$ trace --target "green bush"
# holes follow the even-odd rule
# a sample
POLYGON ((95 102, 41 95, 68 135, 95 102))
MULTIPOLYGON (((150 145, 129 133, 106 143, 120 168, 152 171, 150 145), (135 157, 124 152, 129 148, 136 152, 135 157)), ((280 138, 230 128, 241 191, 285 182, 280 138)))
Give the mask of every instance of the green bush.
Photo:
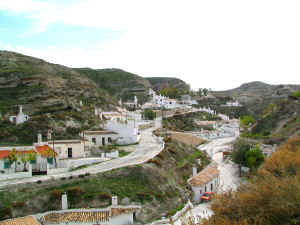
POLYGON ((300 98, 300 90, 299 90, 295 92, 294 93, 293 95, 298 98, 300 98))

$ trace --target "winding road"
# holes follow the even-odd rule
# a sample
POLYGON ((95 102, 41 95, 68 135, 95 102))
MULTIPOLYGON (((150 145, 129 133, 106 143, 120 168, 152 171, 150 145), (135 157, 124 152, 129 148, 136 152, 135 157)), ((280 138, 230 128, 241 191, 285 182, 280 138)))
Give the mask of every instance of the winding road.
POLYGON ((4 187, 10 185, 14 185, 27 183, 31 183, 39 181, 43 181, 59 179, 63 177, 77 176, 85 173, 95 174, 104 172, 119 168, 124 167, 141 164, 144 163, 153 158, 162 151, 164 147, 162 139, 155 136, 152 133, 154 130, 161 127, 161 118, 157 118, 155 121, 155 126, 151 128, 145 130, 141 132, 142 137, 140 143, 133 146, 129 146, 129 148, 134 148, 135 151, 124 157, 119 158, 107 161, 96 165, 92 165, 85 168, 70 172, 61 173, 61 174, 50 175, 36 176, 28 178, 10 180, 0 181, 0 187, 4 187))

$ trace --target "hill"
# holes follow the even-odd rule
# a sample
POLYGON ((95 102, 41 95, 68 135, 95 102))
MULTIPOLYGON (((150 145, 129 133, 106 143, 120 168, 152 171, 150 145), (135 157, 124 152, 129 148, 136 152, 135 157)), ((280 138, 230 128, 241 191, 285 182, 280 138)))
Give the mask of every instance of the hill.
POLYGON ((236 99, 244 105, 246 106, 249 113, 258 116, 263 113, 263 111, 269 104, 273 103, 277 103, 291 95, 296 91, 300 89, 300 85, 272 85, 257 81, 252 82, 243 84, 239 87, 234 89, 223 91, 216 91, 211 93, 217 97, 228 97, 236 99))
POLYGON ((0 120, 0 125, 4 132, 1 132, 0 139, 0 143, 15 143, 30 144, 35 139, 37 132, 41 131, 44 135, 50 127, 53 129, 58 137, 77 136, 78 130, 83 127, 90 128, 95 126, 99 126, 99 122, 94 115, 94 108, 96 105, 104 109, 111 109, 115 107, 117 101, 110 96, 106 91, 100 88, 90 79, 71 68, 59 65, 49 63, 43 60, 7 51, 0 51, 0 111, 1 115, 0 120), (18 105, 24 105, 24 112, 30 116, 31 120, 19 126, 15 126, 8 122, 8 116, 17 114, 18 105), (80 108, 80 101, 84 103, 80 108))
POLYGON ((148 93, 148 89, 153 87, 152 86, 149 81, 138 75, 131 73, 125 71, 120 69, 100 69, 96 70, 88 68, 79 68, 74 70, 78 72, 85 75, 90 79, 94 81, 98 86, 98 87, 103 89, 107 91, 111 95, 117 98, 122 98, 123 101, 132 100, 136 94, 140 101, 144 102, 147 98, 146 97, 148 93))
POLYGON ((154 89, 158 91, 166 87, 182 89, 187 90, 191 89, 190 88, 190 86, 182 80, 177 78, 163 77, 147 77, 146 79, 150 82, 154 89))

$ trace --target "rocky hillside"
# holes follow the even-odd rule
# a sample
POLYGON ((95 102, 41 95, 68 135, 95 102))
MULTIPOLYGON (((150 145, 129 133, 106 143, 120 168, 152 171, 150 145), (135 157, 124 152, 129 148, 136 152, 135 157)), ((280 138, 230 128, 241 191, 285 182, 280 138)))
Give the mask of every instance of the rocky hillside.
POLYGON ((174 88, 190 90, 190 86, 182 80, 177 78, 159 77, 147 77, 146 79, 150 82, 154 89, 155 90, 160 90, 166 87, 170 87, 174 88))
POLYGON ((291 137, 298 136, 300 135, 300 99, 298 100, 291 98, 287 98, 282 100, 278 103, 273 103, 268 106, 264 111, 260 119, 257 120, 255 124, 251 127, 251 131, 248 133, 243 134, 250 137, 259 138, 263 138, 267 141, 277 143, 281 143, 291 137))
POLYGON ((49 63, 40 59, 34 58, 11 52, 0 51, 0 122, 4 132, 1 132, 0 139, 0 143, 21 143, 28 144, 35 140, 36 134, 39 131, 46 133, 48 128, 52 128, 57 132, 57 136, 65 136, 66 130, 69 129, 69 136, 73 134, 77 136, 77 131, 83 127, 88 127, 99 126, 99 122, 94 115, 94 107, 97 106, 107 110, 115 107, 117 101, 110 96, 106 91, 100 88, 90 79, 73 69, 63 66, 49 63), (10 115, 15 115, 18 110, 18 105, 24 105, 24 112, 30 116, 31 120, 19 126, 15 126, 7 122, 10 115), (84 106, 79 105, 81 100, 84 106))
POLYGON ((240 102, 245 105, 250 113, 257 116, 260 115, 267 106, 272 103, 278 103, 282 100, 287 98, 288 96, 293 94, 296 91, 300 89, 300 85, 272 85, 257 81, 254 82, 246 83, 237 88, 225 91, 221 91, 213 92, 212 94, 217 97, 225 97, 225 96, 237 99, 240 102))
POLYGON ((124 101, 133 100, 134 95, 138 95, 137 96, 141 102, 145 102, 147 100, 147 96, 149 88, 153 88, 149 81, 138 75, 131 73, 125 71, 120 69, 103 69, 95 70, 88 68, 80 68, 75 71, 87 76, 90 79, 94 81, 99 87, 106 90, 110 95, 114 96, 119 99, 120 97, 124 101))

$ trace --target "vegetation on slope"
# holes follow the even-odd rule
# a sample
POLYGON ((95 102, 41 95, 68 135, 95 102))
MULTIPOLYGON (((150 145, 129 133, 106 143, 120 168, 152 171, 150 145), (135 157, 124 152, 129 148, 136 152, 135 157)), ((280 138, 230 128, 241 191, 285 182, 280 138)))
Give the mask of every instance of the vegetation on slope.
POLYGON ((43 60, 7 51, 0 51, 0 125, 3 132, 0 133, 0 142, 11 144, 30 144, 35 138, 39 130, 45 134, 49 128, 53 129, 57 136, 67 137, 68 136, 77 137, 79 133, 71 132, 67 135, 63 134, 74 129, 90 128, 100 123, 94 114, 94 106, 100 107, 104 110, 113 109, 116 104, 116 100, 110 96, 106 91, 98 87, 92 80, 70 68, 54 64, 48 63, 43 60), (10 115, 16 115, 18 112, 18 105, 23 105, 24 113, 29 115, 32 118, 25 124, 16 126, 7 122, 10 115), (83 106, 79 105, 82 100, 83 106))
POLYGON ((220 118, 214 115, 204 112, 192 112, 194 113, 190 113, 182 115, 175 115, 171 117, 163 119, 163 127, 170 130, 177 131, 191 131, 200 130, 200 126, 196 124, 195 120, 207 120, 212 121, 219 120, 220 118))
POLYGON ((198 171, 210 162, 206 154, 190 146, 174 141, 169 138, 165 138, 166 144, 165 149, 156 157, 143 165, 127 167, 95 175, 86 174, 86 176, 72 177, 58 181, 40 182, 34 184, 20 185, 7 188, 0 193, 0 203, 3 207, 0 211, 1 220, 10 216, 10 213, 14 217, 60 209, 61 205, 60 197, 62 192, 67 192, 71 208, 101 208, 109 205, 111 196, 115 195, 119 196, 120 203, 124 198, 129 198, 131 202, 135 202, 143 204, 142 211, 138 218, 143 222, 157 219, 163 216, 168 216, 175 209, 186 203, 189 191, 186 186, 186 181, 192 173, 192 165, 196 164, 199 157, 203 165, 198 165, 198 171))
POLYGON ((137 75, 124 71, 120 69, 107 69, 95 70, 88 68, 75 69, 82 74, 84 74, 91 79, 96 82, 99 87, 104 89, 110 93, 110 94, 119 98, 121 97, 123 101, 133 100, 134 95, 137 95, 140 101, 143 102, 145 101, 148 93, 148 89, 152 86, 149 81, 137 75))
POLYGON ((291 139, 285 144, 266 161, 255 177, 247 184, 241 185, 237 192, 230 192, 217 196, 216 200, 212 204, 212 208, 215 214, 211 219, 202 223, 203 225, 210 224, 230 225, 234 224, 251 225, 257 224, 279 225, 300 224, 300 137, 291 139))

